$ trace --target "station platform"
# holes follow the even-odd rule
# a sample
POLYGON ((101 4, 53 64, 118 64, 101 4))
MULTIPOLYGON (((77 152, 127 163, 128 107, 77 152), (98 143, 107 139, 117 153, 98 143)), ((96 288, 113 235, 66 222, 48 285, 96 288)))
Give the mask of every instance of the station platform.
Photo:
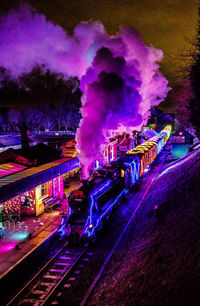
POLYGON ((52 212, 45 212, 37 217, 30 216, 26 216, 22 217, 21 221, 12 222, 8 221, 4 222, 3 226, 6 228, 5 232, 5 236, 0 238, 0 279, 1 279, 28 256, 38 248, 56 232, 59 225, 60 225, 62 217, 60 212, 67 212, 68 208, 68 196, 70 192, 80 186, 80 181, 73 180, 68 187, 64 189, 64 193, 66 194, 66 198, 61 201, 59 206, 53 208, 52 212))

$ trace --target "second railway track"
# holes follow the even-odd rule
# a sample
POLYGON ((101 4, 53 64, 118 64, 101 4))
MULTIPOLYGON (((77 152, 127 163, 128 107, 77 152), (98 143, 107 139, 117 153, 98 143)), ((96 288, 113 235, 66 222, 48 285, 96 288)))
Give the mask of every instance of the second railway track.
POLYGON ((28 282, 25 286, 7 305, 33 305, 37 306, 42 305, 47 301, 54 291, 59 285, 63 279, 67 277, 67 274, 70 278, 70 273, 76 266, 79 261, 84 255, 87 251, 88 247, 87 245, 83 247, 71 245, 67 244, 28 282))

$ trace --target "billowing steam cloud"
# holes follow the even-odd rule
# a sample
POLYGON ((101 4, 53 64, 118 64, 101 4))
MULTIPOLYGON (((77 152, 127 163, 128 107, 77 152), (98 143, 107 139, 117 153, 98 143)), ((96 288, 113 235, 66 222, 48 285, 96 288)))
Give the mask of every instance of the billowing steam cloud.
POLYGON ((103 25, 98 22, 90 23, 84 22, 80 24, 75 28, 73 37, 68 35, 60 26, 55 25, 51 22, 46 20, 45 16, 37 13, 34 9, 26 5, 23 5, 18 8, 8 13, 7 15, 0 18, 0 67, 3 67, 9 70, 10 74, 15 78, 24 73, 28 73, 37 65, 44 65, 53 72, 62 73, 66 76, 76 76, 79 78, 85 73, 93 58, 90 55, 90 48, 97 36, 98 38, 105 33, 103 25))
POLYGON ((79 159, 83 167, 84 176, 87 176, 93 161, 102 159, 102 147, 108 140, 111 131, 140 129, 142 125, 146 123, 149 109, 163 101, 169 90, 167 81, 159 71, 159 63, 162 59, 163 55, 161 50, 146 46, 143 42, 139 34, 132 29, 123 28, 114 36, 109 36, 100 22, 81 22, 74 30, 73 36, 69 36, 62 28, 46 20, 45 16, 37 13, 25 5, 0 19, 0 67, 6 68, 15 79, 23 73, 28 73, 37 65, 44 65, 53 72, 62 73, 65 77, 76 76, 80 79, 80 87, 83 92, 81 113, 82 117, 76 137, 80 151, 79 159))
POLYGON ((81 79, 81 88, 83 92, 83 97, 82 101, 83 105, 81 110, 83 117, 80 124, 77 135, 78 144, 81 152, 80 156, 80 160, 83 165, 84 176, 88 176, 90 167, 95 159, 102 161, 102 145, 106 143, 112 131, 121 130, 128 132, 132 130, 139 130, 148 121, 148 112, 152 106, 158 105, 166 96, 169 90, 167 81, 159 71, 158 61, 162 59, 162 51, 145 45, 138 34, 133 29, 121 28, 119 32, 113 37, 109 37, 97 45, 101 47, 97 51, 93 61, 86 73, 81 79))

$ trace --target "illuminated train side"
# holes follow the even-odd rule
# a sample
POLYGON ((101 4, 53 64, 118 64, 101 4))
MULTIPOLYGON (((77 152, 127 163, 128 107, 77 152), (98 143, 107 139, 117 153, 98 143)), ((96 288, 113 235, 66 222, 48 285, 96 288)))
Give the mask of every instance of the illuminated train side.
POLYGON ((77 190, 72 191, 68 199, 69 207, 69 215, 63 221, 58 231, 62 234, 72 235, 78 237, 92 238, 98 229, 101 229, 104 220, 108 218, 113 208, 119 201, 122 196, 127 194, 128 192, 144 174, 150 165, 161 151, 170 136, 171 130, 171 126, 167 125, 160 133, 144 143, 138 146, 132 150, 127 152, 121 157, 109 165, 105 166, 99 170, 95 171, 91 177, 77 190))

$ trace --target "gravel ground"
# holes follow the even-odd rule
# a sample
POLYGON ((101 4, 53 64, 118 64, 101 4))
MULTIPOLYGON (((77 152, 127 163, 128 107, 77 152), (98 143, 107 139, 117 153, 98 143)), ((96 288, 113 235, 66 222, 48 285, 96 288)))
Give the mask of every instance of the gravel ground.
POLYGON ((130 229, 124 239, 128 239, 128 244, 126 248, 121 248, 117 250, 93 295, 89 305, 193 305, 200 305, 200 263, 199 259, 200 247, 200 238, 199 233, 200 217, 200 149, 190 154, 184 159, 174 164, 161 174, 153 185, 142 207, 138 212, 134 228, 130 229), (158 209, 154 209, 157 204, 158 209))

